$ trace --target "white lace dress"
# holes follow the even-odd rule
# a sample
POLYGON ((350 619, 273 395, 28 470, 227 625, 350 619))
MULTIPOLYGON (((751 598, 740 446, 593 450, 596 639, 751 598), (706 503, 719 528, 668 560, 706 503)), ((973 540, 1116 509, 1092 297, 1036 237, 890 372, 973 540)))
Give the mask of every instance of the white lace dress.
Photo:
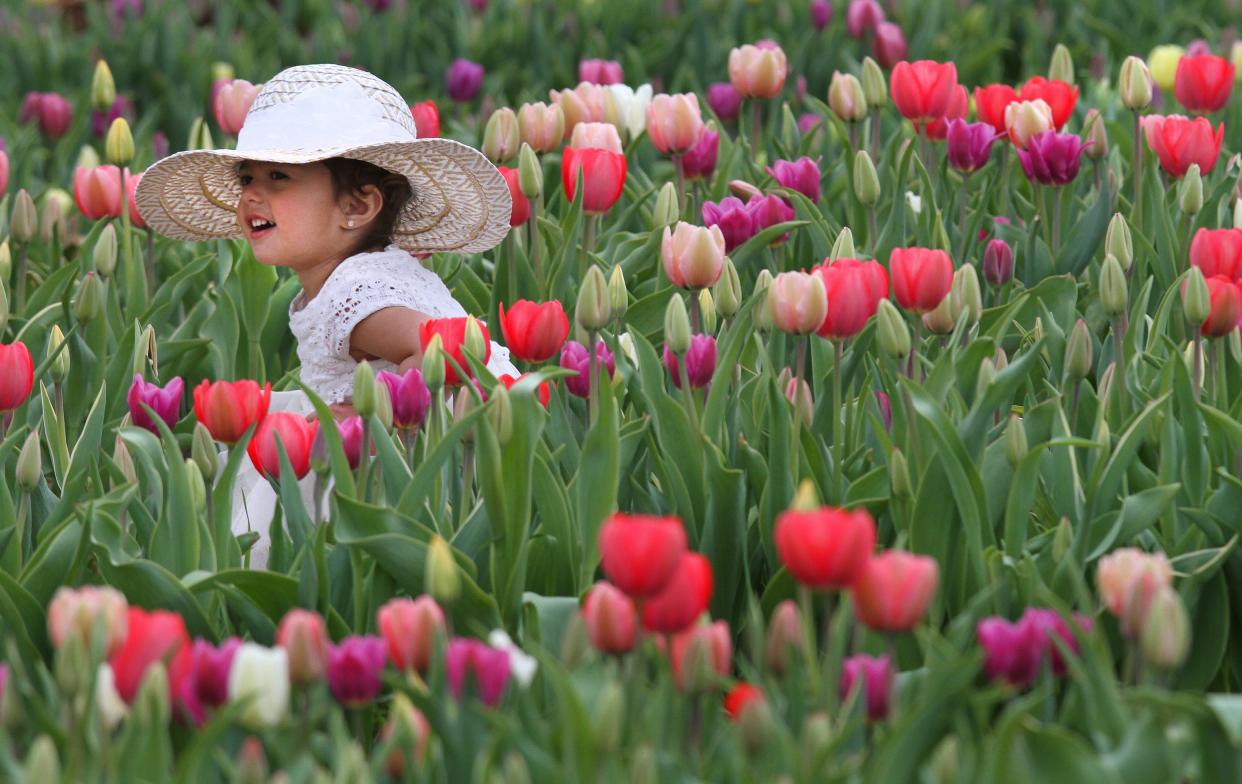
MULTIPOLYGON (((358 254, 345 259, 332 273, 317 296, 309 300, 301 291, 290 304, 290 328, 297 340, 302 382, 329 405, 349 400, 357 362, 350 355, 349 336, 360 321, 386 307, 404 307, 434 318, 462 317, 468 314, 437 275, 395 244, 382 251, 358 254)), ((246 459, 238 475, 233 495, 232 533, 259 532, 260 538, 251 551, 251 568, 265 567, 270 546, 268 530, 277 499, 269 484, 246 459)), ((306 415, 313 411, 309 398, 300 390, 273 393, 269 411, 291 411, 306 415)), ((510 361, 508 350, 492 341, 488 370, 496 375, 520 373, 510 361)), ((306 509, 313 510, 313 476, 308 474, 300 483, 306 509)), ((396 364, 382 359, 370 361, 375 371, 397 371, 396 364)))

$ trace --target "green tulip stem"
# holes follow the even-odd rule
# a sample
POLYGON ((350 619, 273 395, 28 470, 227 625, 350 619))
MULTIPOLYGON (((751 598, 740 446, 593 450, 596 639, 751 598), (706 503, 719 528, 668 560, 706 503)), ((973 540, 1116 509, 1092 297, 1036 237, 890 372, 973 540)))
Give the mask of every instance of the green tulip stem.
POLYGON ((702 332, 702 323, 700 303, 699 297, 692 294, 689 298, 690 321, 692 329, 692 334, 697 334, 702 332))
POLYGON ((148 290, 153 297, 157 287, 154 261, 154 232, 149 226, 145 228, 146 240, 145 268, 148 290))
POLYGON ((1223 411, 1228 410, 1229 404, 1227 381, 1225 370, 1225 340, 1217 338, 1213 341, 1211 359, 1212 368, 1214 377, 1213 384, 1213 395, 1216 406, 1223 411))
POLYGON ((538 227, 538 218, 540 198, 530 200, 531 212, 527 223, 529 234, 529 250, 537 286, 537 293, 541 299, 546 295, 542 266, 541 245, 538 227))
POLYGON ((1009 215, 1012 211, 1012 194, 1009 185, 1011 177, 1012 159, 1015 154, 1011 151, 1012 144, 1003 144, 1001 150, 1001 173, 999 189, 1004 195, 1000 214, 1009 215))
POLYGON ((960 190, 959 213, 959 241, 960 245, 958 250, 957 257, 962 258, 969 244, 967 236, 967 207, 968 203, 970 172, 964 173, 960 190))
POLYGON ((701 423, 699 418, 693 389, 690 382, 686 352, 675 356, 675 361, 679 363, 681 389, 687 413, 697 437, 701 440, 701 423))
POLYGON ((1124 330, 1120 317, 1113 320, 1112 330, 1114 343, 1115 367, 1110 393, 1116 402, 1123 421, 1127 413, 1127 399, 1125 394, 1126 362, 1124 348, 1124 330))
POLYGON ((507 257, 506 262, 508 282, 508 300, 511 305, 519 299, 518 288, 517 259, 517 247, 518 233, 511 231, 507 238, 506 245, 507 257))
POLYGON ((28 242, 17 243, 18 255, 14 293, 14 314, 21 315, 24 311, 26 296, 26 283, 28 260, 28 242))
POLYGON ((878 245, 879 237, 878 224, 875 204, 872 204, 867 207, 868 242, 872 250, 873 255, 877 254, 879 249, 878 245))
POLYGON ((597 419, 599 402, 598 375, 599 370, 596 349, 596 342, 599 336, 595 330, 589 330, 588 335, 588 342, 587 346, 588 354, 589 389, 588 400, 589 424, 593 425, 597 419))
POLYGON ((593 249, 595 240, 596 222, 599 216, 593 215, 586 215, 585 225, 581 247, 581 252, 579 268, 579 284, 585 279, 587 271, 591 264, 591 256, 593 249))
POLYGON ((1063 187, 1055 187, 1053 190, 1053 200, 1051 216, 1051 230, 1053 262, 1054 270, 1058 266, 1057 262, 1060 250, 1060 231, 1062 204, 1064 189, 1063 187))
POLYGON ((457 512, 457 523, 456 530, 460 530, 465 524, 473 495, 474 471, 475 467, 473 443, 466 443, 463 449, 462 481, 459 505, 457 512))
POLYGON ((1143 134, 1141 124, 1141 114, 1135 110, 1134 115, 1133 150, 1133 157, 1132 170, 1134 185, 1133 211, 1131 221, 1135 230, 1141 232, 1143 223, 1142 200, 1143 189, 1142 185, 1143 173, 1143 134))
POLYGON ((1197 404, 1201 398, 1203 379, 1203 354, 1202 335, 1200 330, 1196 329, 1194 331, 1193 344, 1194 348, 1193 357, 1193 362, 1191 372, 1194 397, 1197 404))
POLYGON ((880 126, 880 116, 876 113, 872 113, 869 121, 870 127, 872 155, 873 161, 879 162, 882 149, 880 126))
POLYGON ((798 601, 800 606, 804 640, 803 651, 807 675, 809 683, 809 692, 814 700, 820 697, 820 678, 818 648, 813 599, 813 594, 810 588, 805 585, 799 584, 798 589, 798 601))
POLYGON ((847 123, 848 134, 850 149, 853 152, 859 150, 859 138, 860 128, 858 122, 851 121, 847 123))
POLYGON ((364 418, 361 437, 359 461, 357 472, 358 480, 359 500, 367 503, 369 457, 370 447, 370 423, 364 418))
POLYGON ((751 98, 751 136, 750 143, 752 160, 757 162, 759 158, 759 145, 762 137, 761 132, 761 114, 760 99, 756 98, 751 98))
POLYGON ((19 493, 19 501, 14 532, 14 545, 17 555, 19 566, 24 566, 27 560, 26 551, 29 545, 26 534, 28 525, 27 519, 30 515, 30 492, 23 489, 19 493))
POLYGON ((843 347, 842 340, 833 340, 834 362, 832 378, 833 410, 833 471, 836 502, 843 505, 845 496, 843 463, 845 456, 845 431, 842 418, 843 347))
POLYGON ((676 175, 676 181, 678 201, 678 213, 679 219, 685 216, 686 202, 686 180, 682 163, 684 153, 676 153, 672 155, 672 160, 676 175))

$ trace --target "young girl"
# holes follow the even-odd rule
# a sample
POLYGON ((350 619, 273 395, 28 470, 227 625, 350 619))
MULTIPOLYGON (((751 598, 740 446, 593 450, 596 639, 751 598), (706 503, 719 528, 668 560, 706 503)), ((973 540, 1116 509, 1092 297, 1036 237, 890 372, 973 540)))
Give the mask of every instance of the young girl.
MULTIPOLYGON (((420 324, 427 319, 467 315, 438 276, 413 257, 413 253, 486 251, 501 241, 510 227, 511 196, 497 169, 476 150, 448 139, 419 138, 408 105, 391 86, 369 73, 335 64, 286 68, 263 86, 247 115, 235 150, 187 151, 162 159, 145 172, 135 199, 148 226, 174 239, 246 238, 260 264, 290 267, 303 287, 290 305, 290 328, 297 340, 302 381, 342 418, 354 413, 350 404, 355 367, 364 358, 379 370, 401 373, 421 365, 420 324)), ((233 532, 259 531, 260 539, 251 552, 251 565, 262 569, 268 557, 267 531, 276 503, 268 482, 246 463, 234 494, 233 532)), ((273 393, 270 410, 291 410, 312 416, 310 400, 300 391, 273 393)), ((494 374, 517 373, 505 349, 493 343, 489 368, 494 374)), ((303 497, 311 509, 310 477, 302 482, 303 497)))

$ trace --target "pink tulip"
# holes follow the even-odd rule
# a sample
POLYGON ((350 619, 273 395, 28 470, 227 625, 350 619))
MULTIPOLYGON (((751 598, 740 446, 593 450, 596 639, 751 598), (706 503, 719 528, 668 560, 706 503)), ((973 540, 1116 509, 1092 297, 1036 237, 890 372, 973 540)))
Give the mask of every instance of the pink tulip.
MULTIPOLYGON (((754 233, 757 233, 772 226, 793 220, 796 214, 793 208, 782 198, 774 194, 752 196, 745 206, 752 220, 754 233)), ((786 232, 772 241, 770 245, 777 245, 789 238, 790 233, 786 232)))
POLYGON ((846 698, 857 686, 861 686, 861 698, 865 704, 868 721, 881 721, 889 715, 894 676, 894 668, 891 658, 887 656, 876 657, 860 654, 846 658, 843 662, 839 689, 842 699, 846 698))
POLYGON ((927 611, 938 585, 939 571, 937 563, 933 558, 896 550, 888 550, 872 557, 864 568, 852 591, 855 614, 864 625, 875 631, 909 631, 920 621, 927 611))
POLYGON ((451 99, 457 102, 468 102, 474 99, 480 90, 484 75, 484 68, 481 64, 475 63, 464 58, 457 58, 450 65, 445 78, 446 92, 451 99))
POLYGON ((490 646, 478 640, 467 638, 456 638, 449 643, 445 655, 445 667, 447 680, 454 697, 460 699, 469 673, 480 700, 489 707, 495 707, 501 700, 511 672, 510 658, 507 652, 490 646))
POLYGON ((182 707, 196 725, 201 726, 206 720, 207 708, 218 708, 228 702, 229 696, 228 684, 232 662, 242 642, 237 636, 226 639, 218 648, 205 640, 196 640, 191 649, 189 676, 183 680, 181 693, 176 695, 182 707))
POLYGON ((578 71, 579 81, 600 85, 624 84, 624 73, 621 64, 614 60, 592 59, 585 59, 579 62, 578 71))
POLYGON ((377 621, 378 626, 387 644, 389 657, 399 670, 425 673, 430 665, 436 636, 446 631, 444 612, 432 597, 424 595, 416 599, 394 598, 379 609, 377 621))
POLYGON ((522 104, 518 111, 518 123, 521 140, 528 145, 536 152, 546 152, 557 148, 563 140, 565 133, 565 113, 557 102, 550 105, 540 102, 522 104))
POLYGON ((846 29, 849 36, 856 39, 862 39, 865 33, 875 30, 878 24, 885 20, 885 14, 877 0, 851 0, 846 10, 846 29))
POLYGON ((109 586, 88 586, 75 589, 62 586, 58 588, 48 607, 48 630, 54 647, 59 648, 72 636, 76 635, 89 647, 92 642, 95 624, 104 626, 105 655, 109 656, 119 648, 126 638, 128 604, 123 594, 109 586))
MULTIPOLYGON (((684 359, 689 385, 693 388, 701 388, 710 383, 716 367, 717 355, 717 346, 716 339, 709 335, 697 334, 692 336, 689 348, 684 359)), ((682 379, 680 369, 682 362, 666 344, 663 354, 663 361, 669 372, 673 387, 682 388, 682 379)))
POLYGON ((277 645, 285 649, 288 656, 290 680, 295 683, 309 683, 322 679, 327 669, 329 641, 324 620, 317 612, 296 608, 289 611, 280 622, 276 636, 277 645))
POLYGON ((127 396, 128 407, 133 424, 148 430, 158 435, 159 431, 146 408, 149 407, 170 429, 174 427, 179 417, 184 388, 181 377, 174 377, 162 388, 155 384, 145 381, 140 374, 136 374, 127 396))
POLYGON ((1173 578, 1172 567, 1163 553, 1147 553, 1136 548, 1121 548, 1101 558, 1097 566, 1097 585, 1101 598, 1109 611, 1119 619, 1124 634, 1135 638, 1141 629, 1152 600, 1159 589, 1170 586, 1173 578))
POLYGON ((766 169, 767 173, 775 179, 781 186, 798 192, 804 195, 814 203, 818 203, 821 196, 821 175, 819 167, 816 162, 806 155, 795 161, 778 160, 766 169))
POLYGON ((67 99, 57 93, 43 93, 33 92, 27 94, 23 100, 19 114, 19 123, 37 122, 41 133, 48 138, 55 139, 64 136, 72 122, 72 108, 67 99))
POLYGON ((133 226, 137 228, 145 228, 146 224, 136 205, 136 191, 144 173, 130 174, 126 168, 125 185, 125 189, 127 193, 127 204, 130 220, 133 226))
POLYGON ((714 172, 717 162, 720 134, 704 126, 698 140, 692 148, 676 159, 676 163, 681 169, 683 176, 690 180, 710 177, 714 172))
POLYGON ((708 625, 695 626, 675 636, 672 641, 671 660, 675 683, 682 692, 692 694, 708 691, 722 680, 729 672, 732 656, 732 641, 728 624, 724 621, 717 621, 708 625))
POLYGON ((115 218, 121 216, 122 202, 121 169, 112 165, 103 165, 91 168, 77 167, 74 173, 74 197, 77 205, 85 217, 92 220, 108 217, 115 218))
POLYGON ((873 46, 873 53, 877 62, 881 67, 890 69, 906 59, 908 52, 908 48, 902 27, 894 23, 885 21, 877 24, 873 46))
POLYGON ((221 86, 216 96, 213 107, 214 114, 218 125, 224 133, 235 136, 239 133, 244 124, 247 115, 262 86, 253 84, 245 79, 235 79, 221 86))
POLYGON ((582 615, 590 642, 598 650, 605 653, 620 654, 630 651, 636 642, 638 621, 637 611, 632 599, 610 583, 601 580, 594 586, 587 595, 582 608, 582 615))
POLYGON ((761 48, 755 45, 747 45, 732 49, 728 59, 728 70, 730 80, 737 92, 744 97, 770 99, 779 94, 784 85, 788 70, 786 55, 779 46, 761 48))
POLYGON ((665 226, 661 248, 661 256, 666 274, 675 286, 685 289, 701 289, 714 285, 721 275, 725 257, 725 239, 721 229, 715 226, 702 227, 679 221, 674 230, 665 226))
POLYGON ((612 124, 601 122, 581 122, 574 126, 569 146, 576 148, 594 148, 608 150, 615 153, 623 153, 622 143, 616 127, 612 124))
POLYGON ((381 676, 386 662, 386 645, 383 638, 372 636, 351 636, 344 639, 340 644, 329 648, 327 668, 327 677, 330 690, 334 697, 344 705, 354 707, 367 704, 377 696, 382 688, 381 676))
MULTIPOLYGON (((550 99, 559 105, 564 115, 564 133, 567 138, 574 126, 581 122, 605 122, 607 118, 607 88, 586 82, 580 82, 576 88, 549 92, 550 99)), ((518 123, 521 127, 521 116, 518 123)))
POLYGON ((0 150, 0 199, 7 189, 10 172, 10 162, 7 154, 4 150, 0 150))
POLYGON ((756 232, 754 220, 747 208, 746 204, 736 197, 730 196, 717 203, 705 201, 702 207, 702 219, 706 226, 719 228, 725 238, 725 253, 730 252, 751 238, 756 232))
POLYGON ((385 383, 388 388, 393 409, 393 423, 396 428, 409 430, 419 428, 425 419, 431 403, 430 393, 420 369, 410 368, 403 376, 387 371, 381 371, 376 378, 385 383))
MULTIPOLYGON (((566 389, 575 396, 585 399, 589 394, 589 366, 590 356, 586 346, 576 341, 570 340, 565 343, 561 353, 560 362, 561 367, 576 371, 577 375, 564 378, 566 389)), ((605 368, 610 379, 616 370, 614 356, 603 340, 598 340, 595 346, 597 368, 605 368)))
POLYGON ((707 91, 707 103, 719 119, 725 122, 729 122, 736 119, 740 112, 741 102, 743 97, 731 82, 719 82, 710 84, 707 91))
POLYGON ((661 94, 654 97, 646 110, 646 128, 649 138, 656 149, 665 154, 675 154, 684 152, 692 148, 698 140, 703 128, 703 124, 697 97, 693 92, 671 95, 661 94))
POLYGON ((793 271, 778 274, 768 289, 767 304, 774 326, 781 331, 791 334, 808 334, 818 330, 826 317, 828 304, 823 281, 817 276, 805 272, 793 271))

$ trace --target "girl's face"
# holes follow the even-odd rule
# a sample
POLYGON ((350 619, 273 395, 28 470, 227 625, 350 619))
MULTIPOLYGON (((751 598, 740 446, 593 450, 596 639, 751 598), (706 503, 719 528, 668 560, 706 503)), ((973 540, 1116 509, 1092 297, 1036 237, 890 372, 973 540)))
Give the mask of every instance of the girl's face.
POLYGON ((330 171, 324 163, 286 164, 246 161, 237 168, 241 190, 237 211, 237 220, 258 261, 268 265, 287 266, 295 270, 309 270, 319 265, 339 261, 349 255, 352 238, 347 223, 349 219, 335 195, 330 171))

